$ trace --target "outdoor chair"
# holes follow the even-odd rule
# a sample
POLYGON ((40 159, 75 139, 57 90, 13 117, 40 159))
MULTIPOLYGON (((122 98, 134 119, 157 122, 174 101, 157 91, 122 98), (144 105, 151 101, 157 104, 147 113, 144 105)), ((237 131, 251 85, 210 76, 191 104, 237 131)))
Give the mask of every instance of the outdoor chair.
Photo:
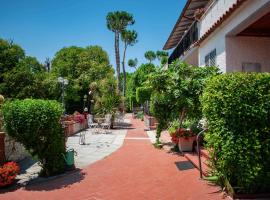
MULTIPOLYGON (((105 117, 105 121, 102 123, 101 124, 102 129, 107 130, 109 130, 111 126, 111 124, 112 114, 106 114, 105 117)), ((105 131, 105 133, 108 133, 108 131, 105 131)))
POLYGON ((115 117, 115 121, 118 123, 123 123, 124 121, 124 113, 120 112, 117 112, 115 117))
POLYGON ((99 124, 94 122, 94 120, 93 115, 88 114, 87 117, 88 127, 93 130, 94 133, 97 133, 97 129, 99 126, 99 124))

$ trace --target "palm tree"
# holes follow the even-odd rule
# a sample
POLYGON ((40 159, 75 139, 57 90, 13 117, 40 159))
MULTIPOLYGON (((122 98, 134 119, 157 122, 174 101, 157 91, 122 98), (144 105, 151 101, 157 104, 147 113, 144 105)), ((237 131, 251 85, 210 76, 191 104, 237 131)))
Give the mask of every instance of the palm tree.
POLYGON ((133 46, 136 42, 137 44, 137 37, 138 35, 136 31, 132 30, 133 31, 129 30, 123 30, 121 33, 121 39, 124 43, 124 48, 122 64, 123 76, 123 94, 125 97, 126 81, 126 76, 125 65, 126 51, 128 46, 133 46))
POLYGON ((138 63, 138 62, 137 58, 133 59, 129 59, 128 62, 129 67, 135 68, 136 71, 137 68, 136 67, 138 63))
POLYGON ((115 51, 116 63, 117 81, 117 87, 118 93, 120 90, 120 62, 119 43, 119 36, 122 31, 125 30, 128 25, 133 25, 135 22, 132 15, 124 11, 117 11, 113 12, 110 12, 108 13, 106 18, 107 22, 107 28, 113 32, 115 33, 115 51))
POLYGON ((147 51, 147 53, 146 51, 144 55, 147 60, 149 60, 150 63, 152 63, 152 61, 156 59, 156 53, 153 51, 147 51))

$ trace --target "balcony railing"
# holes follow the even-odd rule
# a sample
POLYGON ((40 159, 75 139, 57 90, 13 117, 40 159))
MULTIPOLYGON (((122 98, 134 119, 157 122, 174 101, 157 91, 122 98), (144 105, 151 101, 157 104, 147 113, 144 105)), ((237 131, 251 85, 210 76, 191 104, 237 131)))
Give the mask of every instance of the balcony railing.
POLYGON ((170 56, 168 60, 169 65, 170 64, 175 60, 179 58, 185 51, 189 49, 192 44, 198 40, 198 28, 197 24, 199 24, 195 21, 191 26, 188 31, 187 31, 182 39, 178 44, 176 48, 174 50, 170 56))

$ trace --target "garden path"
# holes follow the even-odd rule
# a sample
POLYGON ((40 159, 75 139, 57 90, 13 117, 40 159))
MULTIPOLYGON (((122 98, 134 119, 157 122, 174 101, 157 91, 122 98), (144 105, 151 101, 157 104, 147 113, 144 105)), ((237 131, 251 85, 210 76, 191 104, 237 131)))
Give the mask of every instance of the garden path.
POLYGON ((199 179, 198 172, 185 158, 175 154, 167 153, 166 151, 155 149, 150 142, 149 138, 144 130, 145 128, 143 122, 135 119, 131 119, 132 125, 129 129, 122 147, 107 157, 69 175, 45 182, 25 187, 12 192, 7 192, 0 195, 0 199, 19 200, 25 199, 29 200, 33 199, 46 200, 62 199, 69 200, 148 200, 215 200, 219 200, 224 199, 222 194, 217 187, 209 185, 206 182, 199 179))

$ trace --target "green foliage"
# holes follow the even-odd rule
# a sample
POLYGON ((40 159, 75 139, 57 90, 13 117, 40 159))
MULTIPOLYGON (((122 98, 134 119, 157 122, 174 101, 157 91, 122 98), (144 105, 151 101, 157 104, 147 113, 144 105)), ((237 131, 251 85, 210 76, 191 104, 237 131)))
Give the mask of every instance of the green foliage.
POLYGON ((121 33, 121 38, 124 43, 123 57, 122 64, 123 81, 123 88, 122 86, 123 95, 126 96, 126 80, 127 82, 126 74, 125 63, 127 47, 129 46, 133 46, 136 42, 137 44, 137 32, 133 30, 123 30, 121 33))
POLYGON ((168 57, 162 57, 161 61, 161 65, 165 65, 168 61, 168 57))
POLYGON ((96 90, 94 91, 95 113, 103 114, 114 113, 117 109, 119 106, 121 102, 121 97, 117 92, 116 84, 116 80, 112 77, 113 78, 105 79, 101 80, 98 84, 96 90))
MULTIPOLYGON (((108 13, 106 18, 107 24, 107 28, 113 32, 114 32, 115 36, 115 48, 116 66, 117 84, 117 88, 118 92, 121 90, 120 85, 120 61, 119 42, 119 37, 120 33, 124 31, 127 27, 129 25, 133 25, 135 22, 132 15, 129 13, 125 11, 117 11, 113 12, 110 12, 108 13)), ((127 40, 128 39, 126 38, 122 38, 125 39, 125 50, 123 51, 126 51, 126 48, 128 44, 129 46, 128 42, 131 44, 135 43, 136 41, 137 33, 136 35, 131 33, 129 36, 133 36, 127 40), (127 41, 130 39, 134 40, 133 41, 127 41)), ((123 70, 125 70, 124 64, 126 63, 123 63, 123 70)), ((122 62, 125 62, 125 57, 123 59, 124 61, 122 62)), ((124 71, 124 75, 125 77, 125 73, 124 71)), ((124 77, 124 81, 126 80, 124 77)), ((124 85, 125 87, 125 82, 124 85)), ((125 93, 125 88, 124 91, 125 93)))
POLYGON ((89 88, 89 84, 93 82, 99 82, 107 78, 113 77, 114 70, 109 64, 109 60, 108 55, 101 47, 97 46, 90 46, 83 48, 73 46, 71 47, 64 48, 57 52, 55 57, 52 62, 52 74, 55 78, 55 80, 60 76, 67 78, 69 80, 69 84, 66 89, 66 96, 65 96, 67 111, 72 114, 75 110, 82 111, 83 99, 83 95, 88 94, 89 88))
POLYGON ((136 31, 134 30, 123 30, 121 33, 121 39, 127 47, 128 46, 133 46, 136 42, 137 44, 137 39, 138 35, 136 31))
POLYGON ((43 79, 41 79, 42 75, 40 75, 45 73, 44 67, 38 62, 36 58, 27 56, 25 56, 23 49, 17 45, 16 45, 11 42, 4 40, 0 39, 0 93, 4 95, 7 98, 17 98, 22 99, 28 97, 45 98, 39 88, 43 88, 43 79))
POLYGON ((164 51, 158 51, 157 50, 156 55, 158 59, 161 63, 161 65, 163 65, 167 63, 168 57, 168 52, 164 51))
POLYGON ((150 108, 152 115, 158 119, 159 125, 158 129, 161 133, 161 131, 168 126, 169 122, 175 119, 179 118, 180 122, 180 127, 182 126, 182 122, 187 118, 192 119, 199 119, 202 117, 201 104, 199 100, 200 95, 201 95, 207 79, 218 74, 218 68, 214 67, 197 67, 188 65, 178 60, 169 66, 169 70, 164 70, 160 67, 154 74, 153 72, 149 78, 149 84, 153 91, 151 97, 151 101, 150 108))
POLYGON ((211 165, 213 169, 213 174, 219 177, 223 185, 231 185, 235 192, 240 193, 249 193, 268 192, 270 184, 270 137, 269 133, 270 129, 270 74, 240 73, 231 73, 217 76, 213 78, 208 82, 203 94, 202 100, 203 108, 203 115, 207 118, 209 130, 205 138, 209 147, 211 158, 211 165))
MULTIPOLYGON (((148 78, 153 71, 154 73, 156 69, 155 65, 151 64, 143 64, 132 74, 128 74, 127 79, 127 88, 126 93, 127 105, 130 105, 137 106, 139 105, 137 101, 136 100, 136 89, 140 87, 147 87, 147 82, 149 78, 148 78)), ((130 107, 131 110, 131 106, 130 107)))
POLYGON ((141 104, 145 103, 145 102, 150 100, 152 89, 148 87, 138 87, 136 90, 136 98, 137 102, 141 104))
POLYGON ((156 131, 157 137, 156 135, 157 143, 159 143, 159 140, 161 132, 166 128, 169 121, 170 121, 172 112, 174 112, 173 108, 174 107, 170 106, 170 98, 165 94, 163 94, 156 92, 151 95, 150 107, 150 111, 153 116, 157 119, 158 123, 157 132, 156 131))
POLYGON ((135 59, 129 59, 128 62, 128 66, 136 69, 137 63, 138 65, 138 61, 136 57, 135 59))
POLYGON ((17 66, 21 59, 23 59, 25 56, 24 50, 19 46, 15 44, 11 41, 0 39, 0 83, 4 82, 3 81, 3 77, 2 77, 4 73, 12 69, 16 66, 17 66))
POLYGON ((19 99, 30 98, 46 98, 50 96, 51 92, 50 90, 53 85, 51 81, 48 85, 44 79, 48 78, 48 73, 44 71, 44 70, 40 64, 34 59, 35 62, 37 62, 37 65, 35 65, 27 64, 27 62, 23 60, 18 66, 9 71, 4 74, 3 79, 4 77, 4 81, 5 82, 0 85, 0 89, 5 96, 9 98, 15 98, 19 99))
POLYGON ((144 118, 144 112, 143 111, 139 111, 136 116, 138 119, 143 120, 144 118))
MULTIPOLYGON (((144 84, 148 79, 148 78, 151 73, 156 71, 155 65, 148 63, 150 64, 143 64, 138 68, 134 74, 133 79, 134 87, 136 88, 144 86, 144 84)), ((136 92, 136 89, 135 90, 136 92)))
POLYGON ((59 120, 62 113, 62 108, 60 104, 54 101, 36 100, 27 99, 25 100, 16 100, 12 102, 8 102, 4 104, 3 109, 4 120, 5 124, 5 128, 8 134, 19 142, 23 144, 26 149, 30 152, 32 156, 37 156, 41 164, 42 168, 42 175, 48 176, 63 172, 64 168, 64 164, 63 153, 65 153, 65 139, 61 127, 59 120))
POLYGON ((174 121, 170 122, 169 126, 168 131, 170 134, 170 135, 175 133, 176 132, 179 127, 180 129, 179 124, 180 124, 179 120, 172 120, 174 121))
POLYGON ((153 51, 147 51, 147 53, 146 51, 144 55, 147 60, 148 60, 151 64, 153 60, 154 61, 156 58, 156 53, 153 51))
POLYGON ((164 51, 157 51, 156 54, 157 58, 160 60, 164 57, 168 57, 168 52, 164 51))
POLYGON ((2 107, 4 103, 4 98, 0 93, 0 132, 3 131, 3 118, 2 111, 2 107))
POLYGON ((125 30, 125 28, 129 25, 133 25, 135 22, 132 15, 125 11, 117 11, 113 12, 110 12, 108 13, 106 18, 107 22, 107 28, 112 31, 120 33, 121 31, 125 30))
POLYGON ((183 128, 192 130, 192 133, 197 134, 203 130, 199 125, 199 121, 197 117, 197 120, 196 118, 194 119, 185 119, 185 121, 183 123, 183 128))

